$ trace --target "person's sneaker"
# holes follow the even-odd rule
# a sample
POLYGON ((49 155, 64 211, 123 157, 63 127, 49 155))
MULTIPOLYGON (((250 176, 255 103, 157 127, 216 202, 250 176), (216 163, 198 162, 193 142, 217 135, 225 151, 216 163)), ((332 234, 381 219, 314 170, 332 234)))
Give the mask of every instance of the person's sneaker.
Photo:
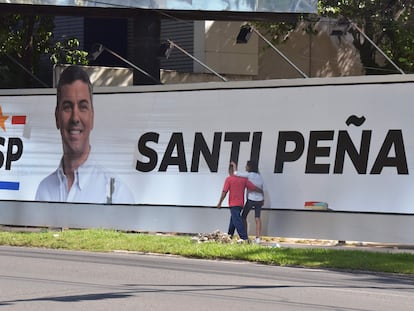
POLYGON ((256 244, 260 244, 261 241, 259 237, 256 237, 254 241, 256 244))

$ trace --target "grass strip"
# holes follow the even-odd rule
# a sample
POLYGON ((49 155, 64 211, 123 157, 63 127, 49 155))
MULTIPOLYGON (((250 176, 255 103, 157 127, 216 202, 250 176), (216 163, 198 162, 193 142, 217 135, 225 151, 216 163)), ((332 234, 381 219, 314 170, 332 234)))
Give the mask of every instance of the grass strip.
POLYGON ((357 271, 363 271, 405 274, 414 274, 414 255, 409 253, 394 253, 351 250, 336 250, 316 247, 308 248, 275 248, 253 244, 244 244, 212 242, 194 243, 190 236, 172 236, 122 232, 113 230, 90 229, 84 230, 45 231, 41 232, 20 232, 0 231, 0 245, 19 246, 88 251, 99 252, 126 251, 150 253, 170 254, 194 258, 211 259, 241 260, 272 265, 338 269, 357 271))

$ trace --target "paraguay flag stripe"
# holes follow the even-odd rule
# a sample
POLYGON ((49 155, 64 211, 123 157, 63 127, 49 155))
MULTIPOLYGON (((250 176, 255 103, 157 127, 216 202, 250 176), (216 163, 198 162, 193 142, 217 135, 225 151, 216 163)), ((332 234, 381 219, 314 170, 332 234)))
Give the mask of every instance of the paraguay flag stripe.
POLYGON ((10 122, 14 125, 15 124, 26 124, 26 116, 12 116, 12 121, 10 122))
POLYGON ((1 181, 0 182, 0 189, 7 190, 19 190, 20 183, 18 182, 1 181))
MULTIPOLYGON (((19 182, 5 181, 0 181, 0 190, 13 190, 18 191, 20 188, 20 184, 19 182)), ((11 116, 11 124, 14 125, 25 125, 26 123, 26 116, 24 115, 14 115, 16 116, 11 116)), ((1 107, 0 110, 1 112, 1 107)))

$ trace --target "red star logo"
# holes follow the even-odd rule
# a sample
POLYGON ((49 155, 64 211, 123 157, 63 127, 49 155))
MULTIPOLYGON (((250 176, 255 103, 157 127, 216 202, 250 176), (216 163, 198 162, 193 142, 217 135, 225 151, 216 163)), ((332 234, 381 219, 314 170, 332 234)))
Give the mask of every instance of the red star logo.
POLYGON ((4 130, 2 131, 6 131, 5 125, 5 121, 9 118, 9 116, 3 115, 1 105, 0 108, 0 127, 4 130))

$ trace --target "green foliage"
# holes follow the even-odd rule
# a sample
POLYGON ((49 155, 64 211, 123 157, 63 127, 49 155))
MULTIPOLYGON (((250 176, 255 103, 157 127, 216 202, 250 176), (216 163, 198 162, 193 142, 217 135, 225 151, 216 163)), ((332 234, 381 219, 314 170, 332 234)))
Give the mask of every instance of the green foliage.
POLYGON ((50 59, 53 64, 63 64, 84 65, 88 65, 88 52, 79 49, 80 43, 78 39, 74 38, 70 38, 62 42, 56 42, 53 47, 47 51, 51 54, 50 59))
POLYGON ((54 17, 50 16, 20 15, 22 14, 9 14, 7 15, 2 15, 0 19, 0 56, 2 64, 0 69, 4 74, 5 80, 0 81, 3 84, 12 86, 16 83, 23 83, 24 86, 31 86, 33 83, 30 76, 23 72, 16 63, 20 64, 35 75, 39 69, 39 61, 42 54, 44 54, 51 41, 54 24, 54 17), (10 61, 10 58, 16 60, 14 63, 10 61))
POLYGON ((399 23, 403 26, 395 25, 395 23, 389 25, 387 29, 387 35, 382 40, 382 47, 384 51, 386 51, 389 57, 396 60, 402 68, 404 68, 408 71, 413 72, 414 66, 414 32, 413 21, 412 16, 408 15, 399 23))
POLYGON ((13 14, 3 16, 0 20, 0 52, 7 53, 23 58, 26 54, 31 53, 37 60, 41 54, 44 53, 50 42, 52 35, 52 31, 54 27, 54 17, 48 16, 41 16, 13 14))
POLYGON ((50 59, 52 64, 73 64, 88 65, 87 52, 79 49, 80 43, 76 38, 72 38, 62 41, 53 42, 54 16, 45 16, 13 14, 0 15, 0 87, 29 87, 38 86, 33 78, 39 75, 40 71, 40 64, 41 56, 50 54, 50 59), (33 74, 33 77, 23 70, 22 67, 33 74))
MULTIPOLYGON (((320 0, 318 3, 318 16, 312 14, 308 15, 303 15, 298 19, 280 23, 262 22, 254 24, 259 30, 267 35, 274 43, 279 44, 285 42, 289 37, 289 33, 297 28, 299 23, 308 25, 302 29, 305 33, 312 34, 316 34, 315 30, 313 26, 317 21, 318 17, 329 17, 343 19, 353 23, 359 27, 381 50, 385 52, 390 59, 406 72, 414 72, 414 18, 412 14, 414 10, 414 0, 397 1, 373 0, 358 1, 346 0, 320 0)), ((349 31, 352 35, 354 39, 353 44, 360 53, 361 60, 368 74, 393 73, 398 73, 394 67, 388 62, 383 63, 378 63, 378 50, 355 29, 350 28, 349 31)))
MULTIPOLYGON (((411 15, 414 8, 414 0, 399 1, 369 0, 364 1, 336 0, 321 0, 319 3, 320 14, 324 16, 339 17, 343 17, 358 25, 370 39, 386 53, 389 58, 393 60, 396 64, 406 72, 414 72, 414 21, 411 15)), ((375 47, 361 36, 359 32, 351 29, 350 32, 354 38, 354 45, 359 50, 362 61, 367 70, 367 73, 380 73, 374 68, 385 69, 389 69, 389 72, 396 73, 395 68, 387 62, 384 64, 378 64, 376 57, 378 53, 375 47)))

